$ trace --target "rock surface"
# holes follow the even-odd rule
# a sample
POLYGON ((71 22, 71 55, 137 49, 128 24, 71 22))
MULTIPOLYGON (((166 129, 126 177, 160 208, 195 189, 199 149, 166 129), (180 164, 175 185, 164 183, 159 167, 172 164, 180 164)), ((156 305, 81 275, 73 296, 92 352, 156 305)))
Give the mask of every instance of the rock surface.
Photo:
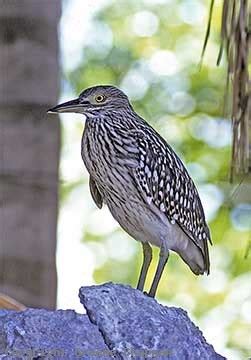
POLYGON ((21 312, 7 310, 0 310, 0 359, 16 360, 17 359, 54 359, 58 360, 67 359, 97 359, 95 352, 99 352, 109 351, 97 327, 90 323, 87 315, 80 315, 71 310, 66 310, 50 311, 42 309, 29 309, 21 312))
POLYGON ((185 311, 179 308, 162 306, 154 299, 147 297, 143 293, 128 286, 118 285, 108 283, 101 286, 82 287, 79 294, 81 303, 83 304, 92 323, 98 327, 106 343, 110 349, 122 359, 142 359, 146 358, 167 359, 175 359, 179 360, 184 359, 211 359, 225 359, 221 356, 216 354, 212 346, 207 343, 201 332, 191 321, 188 317, 185 311))
POLYGON ((225 359, 216 353, 211 345, 207 344, 201 332, 191 321, 184 310, 172 307, 164 307, 155 300, 146 296, 139 291, 126 286, 109 283, 98 286, 82 287, 79 292, 80 300, 87 310, 87 315, 80 315, 71 310, 48 311, 41 309, 30 309, 20 312, 5 310, 0 310, 0 359, 53 359, 57 360, 68 359, 139 359, 169 359, 173 360, 220 359, 225 359))

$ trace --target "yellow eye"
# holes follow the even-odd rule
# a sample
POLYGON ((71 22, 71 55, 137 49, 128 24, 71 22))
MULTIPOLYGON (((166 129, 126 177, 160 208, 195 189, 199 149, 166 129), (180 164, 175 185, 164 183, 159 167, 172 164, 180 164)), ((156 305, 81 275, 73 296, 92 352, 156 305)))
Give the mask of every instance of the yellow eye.
POLYGON ((95 97, 95 101, 99 103, 103 102, 105 100, 105 96, 100 94, 101 95, 96 95, 95 97))

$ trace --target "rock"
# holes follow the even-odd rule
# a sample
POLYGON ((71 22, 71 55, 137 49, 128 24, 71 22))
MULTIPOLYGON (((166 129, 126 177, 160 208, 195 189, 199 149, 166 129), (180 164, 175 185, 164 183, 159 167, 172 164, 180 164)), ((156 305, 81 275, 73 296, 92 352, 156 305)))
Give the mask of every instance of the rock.
POLYGON ((156 359, 160 360, 169 359, 174 360, 225 359, 214 351, 213 347, 207 343, 201 332, 191 321, 184 310, 178 308, 162 306, 155 300, 128 286, 118 285, 109 283, 99 286, 82 287, 79 292, 80 300, 87 310, 87 315, 80 315, 71 310, 48 311, 41 309, 30 309, 23 311, 0 310, 0 358, 9 360, 22 359, 51 359, 55 360, 70 359, 92 359, 156 359))
POLYGON ((146 296, 142 292, 135 290, 128 286, 109 283, 99 286, 82 287, 79 294, 81 303, 83 304, 92 323, 96 325, 102 334, 106 343, 110 349, 122 359, 150 359, 154 358, 159 359, 175 359, 179 360, 186 359, 193 360, 198 359, 202 360, 225 359, 214 351, 213 347, 206 342, 201 332, 192 322, 185 311, 179 308, 162 306, 156 300, 146 296))
POLYGON ((28 359, 51 359, 55 360, 70 359, 93 359, 97 360, 94 350, 98 352, 109 351, 97 327, 90 323, 87 315, 81 315, 71 310, 65 310, 51 311, 40 309, 30 309, 20 312, 8 310, 0 310, 0 358, 5 360, 28 359))

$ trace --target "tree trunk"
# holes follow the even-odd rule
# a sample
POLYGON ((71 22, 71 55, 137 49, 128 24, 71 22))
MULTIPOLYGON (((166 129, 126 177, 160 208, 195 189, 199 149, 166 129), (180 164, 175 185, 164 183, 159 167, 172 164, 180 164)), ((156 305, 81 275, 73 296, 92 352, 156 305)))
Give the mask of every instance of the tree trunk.
POLYGON ((60 0, 45 0, 41 1, 27 0, 0 0, 0 146, 0 291, 31 307, 39 307, 54 308, 56 300, 56 270, 55 261, 58 183, 59 133, 59 122, 55 119, 47 119, 46 110, 57 102, 59 80, 58 43, 57 27, 60 15, 60 0))

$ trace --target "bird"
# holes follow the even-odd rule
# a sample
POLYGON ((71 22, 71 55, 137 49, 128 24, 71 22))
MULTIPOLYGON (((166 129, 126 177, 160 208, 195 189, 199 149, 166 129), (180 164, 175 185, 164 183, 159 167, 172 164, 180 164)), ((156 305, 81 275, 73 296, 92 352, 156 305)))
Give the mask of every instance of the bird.
POLYGON ((48 110, 48 113, 79 113, 85 115, 85 124, 81 144, 81 156, 89 174, 89 186, 91 195, 97 207, 101 209, 104 203, 114 218, 129 235, 142 244, 143 260, 137 285, 138 290, 143 291, 148 272, 152 259, 152 246, 159 247, 159 256, 156 271, 149 292, 144 292, 151 297, 155 297, 160 280, 171 250, 176 252, 188 266, 195 275, 209 274, 210 267, 208 243, 212 243, 202 204, 196 187, 185 166, 180 158, 162 136, 146 121, 136 113, 126 94, 117 87, 110 85, 98 85, 83 90, 78 98, 62 103, 48 110))

